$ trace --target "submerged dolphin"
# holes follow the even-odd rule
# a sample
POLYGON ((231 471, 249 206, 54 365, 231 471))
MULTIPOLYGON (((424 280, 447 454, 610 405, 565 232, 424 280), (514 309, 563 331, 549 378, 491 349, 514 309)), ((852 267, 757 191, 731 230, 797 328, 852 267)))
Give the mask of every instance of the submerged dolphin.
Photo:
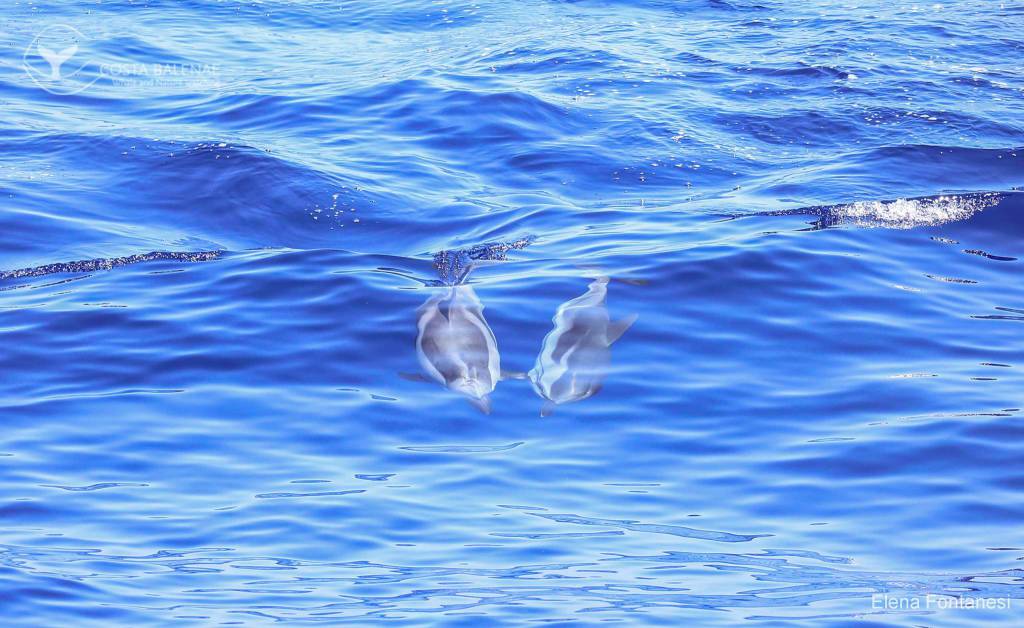
POLYGON ((418 334, 416 344, 419 361, 424 371, 432 378, 451 390, 467 397, 473 405, 486 414, 490 414, 491 404, 489 396, 500 379, 500 359, 496 339, 483 314, 483 306, 470 285, 461 284, 446 287, 444 291, 429 298, 417 311, 418 334))
MULTIPOLYGON (((444 291, 430 297, 417 311, 417 354, 421 366, 428 376, 451 390, 467 397, 473 405, 486 414, 490 413, 491 401, 489 396, 503 375, 500 369, 500 357, 495 336, 483 315, 484 308, 471 286, 465 283, 471 271, 482 265, 506 260, 508 252, 526 247, 533 241, 532 235, 511 241, 485 243, 461 250, 442 250, 434 255, 433 263, 444 291)), ((417 375, 402 375, 408 379, 428 379, 417 375)), ((504 374, 509 377, 524 378, 524 374, 504 374)))
POLYGON ((541 416, 549 416, 556 405, 586 399, 599 391, 609 368, 611 355, 610 347, 637 320, 635 314, 613 323, 610 319, 606 305, 608 277, 600 277, 591 283, 586 293, 561 305, 553 318, 554 328, 544 339, 542 349, 528 377, 538 395, 547 400, 541 412, 541 416))

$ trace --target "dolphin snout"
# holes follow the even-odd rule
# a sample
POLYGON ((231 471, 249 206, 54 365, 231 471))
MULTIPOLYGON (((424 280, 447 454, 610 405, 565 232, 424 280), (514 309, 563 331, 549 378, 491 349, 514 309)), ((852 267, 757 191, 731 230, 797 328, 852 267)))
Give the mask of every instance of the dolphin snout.
POLYGON ((490 387, 486 386, 483 382, 477 379, 460 379, 453 383, 451 388, 456 391, 473 399, 481 399, 490 393, 490 387))
POLYGON ((489 395, 492 388, 479 379, 459 379, 450 385, 450 389, 467 397, 472 405, 485 414, 490 414, 491 410, 491 401, 489 395))

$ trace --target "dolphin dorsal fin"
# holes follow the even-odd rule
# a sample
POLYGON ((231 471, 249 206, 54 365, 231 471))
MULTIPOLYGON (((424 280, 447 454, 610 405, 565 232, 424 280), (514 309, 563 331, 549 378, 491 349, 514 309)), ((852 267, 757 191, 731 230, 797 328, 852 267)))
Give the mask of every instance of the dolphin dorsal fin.
POLYGON ((617 341, 634 323, 638 319, 638 314, 632 314, 618 321, 609 324, 607 335, 608 344, 610 345, 617 341))

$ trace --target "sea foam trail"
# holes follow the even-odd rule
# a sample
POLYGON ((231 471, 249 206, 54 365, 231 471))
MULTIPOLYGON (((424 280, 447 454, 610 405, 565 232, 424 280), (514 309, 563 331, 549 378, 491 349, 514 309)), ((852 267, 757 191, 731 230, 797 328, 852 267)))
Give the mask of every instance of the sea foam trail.
POLYGON ((927 226, 934 226, 967 219, 983 210, 996 205, 1009 196, 1007 192, 986 192, 952 195, 943 195, 887 200, 861 201, 845 204, 809 207, 800 209, 769 212, 769 215, 815 215, 821 217, 815 224, 816 229, 846 224, 863 227, 882 227, 904 229, 927 226))
POLYGON ((122 257, 92 259, 52 264, 8 271, 0 271, 0 279, 12 279, 43 276, 54 274, 91 272, 144 262, 157 261, 199 262, 216 259, 223 255, 224 251, 177 252, 165 251, 155 251, 146 253, 122 257))

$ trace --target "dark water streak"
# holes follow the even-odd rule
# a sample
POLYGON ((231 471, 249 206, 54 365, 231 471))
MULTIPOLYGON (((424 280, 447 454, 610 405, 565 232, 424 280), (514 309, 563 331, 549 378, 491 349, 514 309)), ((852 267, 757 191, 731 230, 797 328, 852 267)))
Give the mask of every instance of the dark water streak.
POLYGON ((222 255, 223 251, 177 252, 168 251, 156 251, 123 257, 94 259, 50 264, 28 268, 6 271, 0 271, 0 280, 36 277, 55 274, 85 273, 112 269, 118 267, 144 262, 159 261, 169 261, 189 263, 207 261, 216 259, 222 255))

